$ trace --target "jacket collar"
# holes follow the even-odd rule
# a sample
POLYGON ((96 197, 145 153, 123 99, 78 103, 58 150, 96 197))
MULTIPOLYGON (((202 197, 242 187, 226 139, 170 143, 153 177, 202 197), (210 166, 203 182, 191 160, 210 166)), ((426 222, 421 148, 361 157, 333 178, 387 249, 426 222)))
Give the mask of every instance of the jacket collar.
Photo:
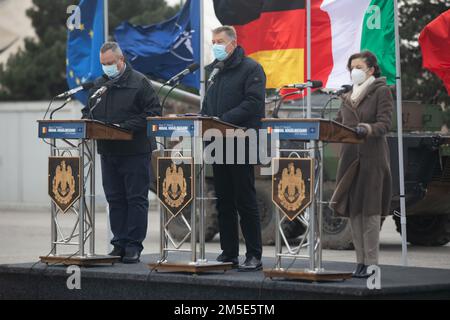
POLYGON ((102 84, 103 84, 107 82, 111 83, 112 86, 119 87, 127 87, 131 86, 134 87, 130 81, 130 76, 132 73, 133 69, 131 65, 128 61, 125 62, 126 66, 124 73, 117 78, 115 79, 111 79, 103 73, 102 77, 103 79, 102 84))
POLYGON ((387 82, 385 77, 380 77, 375 80, 362 94, 355 105, 352 101, 351 97, 353 90, 347 93, 342 96, 343 101, 346 106, 350 106, 354 108, 355 108, 367 97, 373 94, 379 87, 384 86, 385 86, 387 82))
MULTIPOLYGON (((245 56, 245 54, 244 50, 241 46, 237 46, 230 57, 223 61, 224 63, 224 70, 227 69, 231 69, 236 67, 241 63, 245 56)), ((205 68, 209 71, 212 71, 214 67, 219 62, 216 58, 211 64, 210 64, 205 68)))

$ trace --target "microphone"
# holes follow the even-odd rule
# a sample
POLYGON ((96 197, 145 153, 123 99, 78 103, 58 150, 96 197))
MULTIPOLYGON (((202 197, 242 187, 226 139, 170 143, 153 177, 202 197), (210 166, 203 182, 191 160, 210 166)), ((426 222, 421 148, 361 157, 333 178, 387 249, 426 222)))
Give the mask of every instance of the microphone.
POLYGON ((207 83, 208 84, 207 87, 206 91, 208 92, 211 87, 214 83, 214 79, 219 72, 224 68, 224 62, 220 61, 219 62, 215 64, 214 68, 209 77, 207 83))
POLYGON ((213 70, 210 75, 208 79, 208 82, 211 82, 219 72, 223 69, 224 65, 225 64, 221 61, 217 63, 216 63, 213 70))
POLYGON ((94 99, 98 98, 104 94, 108 89, 108 86, 103 86, 99 88, 90 98, 90 99, 94 99))
POLYGON ((294 84, 290 84, 282 87, 287 88, 294 88, 298 89, 315 88, 319 88, 323 86, 323 82, 319 80, 309 80, 305 83, 294 84))
POLYGON ((69 90, 56 96, 55 98, 59 99, 60 98, 66 98, 71 96, 75 94, 80 91, 84 90, 88 90, 95 86, 93 82, 86 82, 81 85, 72 89, 69 90))
POLYGON ((173 84, 178 82, 185 76, 195 71, 199 68, 199 64, 195 63, 194 63, 190 65, 185 69, 171 78, 167 81, 166 81, 165 85, 169 84, 173 84))
POLYGON ((342 84, 341 89, 337 90, 329 89, 325 89, 327 88, 320 90, 323 92, 327 94, 337 96, 341 96, 341 95, 346 93, 352 90, 352 85, 343 85, 342 84))

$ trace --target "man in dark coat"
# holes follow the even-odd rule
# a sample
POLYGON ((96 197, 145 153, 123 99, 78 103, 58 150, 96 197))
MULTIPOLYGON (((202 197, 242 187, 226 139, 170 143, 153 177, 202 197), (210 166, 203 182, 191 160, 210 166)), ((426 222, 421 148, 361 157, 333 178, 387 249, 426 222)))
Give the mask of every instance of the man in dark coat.
MULTIPOLYGON (((262 66, 244 54, 244 50, 237 45, 236 33, 233 27, 223 26, 213 30, 213 50, 216 60, 206 69, 210 71, 220 63, 223 67, 208 86, 201 113, 205 115, 216 116, 222 120, 241 127, 256 129, 260 127, 261 120, 264 116, 265 104, 265 88, 266 78, 262 66)), ((238 264, 239 246, 238 217, 239 212, 241 229, 246 243, 246 258, 244 263, 240 266, 240 270, 245 271, 258 270, 262 268, 261 260, 262 250, 260 219, 256 199, 254 165, 249 160, 249 147, 248 142, 245 149, 245 164, 237 164, 235 160, 233 164, 213 164, 213 170, 219 217, 219 227, 222 253, 216 260, 238 264)), ((226 144, 232 141, 226 138, 226 144)))
POLYGON ((98 99, 90 99, 87 107, 82 110, 83 118, 90 118, 114 125, 129 130, 133 133, 133 139, 129 141, 118 141, 108 140, 98 141, 98 152, 101 156, 103 187, 109 205, 110 225, 114 236, 111 242, 114 248, 110 255, 121 256, 124 263, 135 263, 139 261, 140 254, 143 249, 142 243, 146 236, 149 203, 148 196, 150 181, 150 156, 156 142, 149 139, 146 134, 146 117, 161 115, 160 103, 148 79, 142 74, 134 70, 130 64, 126 63, 120 47, 114 42, 107 42, 101 47, 100 59, 105 75, 95 80, 95 87, 90 91, 91 96, 98 88, 105 86, 109 89, 98 99))

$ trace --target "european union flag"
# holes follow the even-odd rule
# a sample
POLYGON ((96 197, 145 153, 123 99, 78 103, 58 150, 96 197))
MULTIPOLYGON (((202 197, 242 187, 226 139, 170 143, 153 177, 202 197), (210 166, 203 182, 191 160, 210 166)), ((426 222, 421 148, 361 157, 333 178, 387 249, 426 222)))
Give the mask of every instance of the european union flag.
MULTIPOLYGON (((72 21, 72 28, 69 28, 67 46, 66 63, 67 81, 70 88, 74 88, 87 81, 92 81, 103 74, 102 68, 99 59, 100 48, 104 42, 104 0, 81 0, 77 10, 75 10, 69 21, 72 21)), ((86 105, 88 97, 87 92, 81 91, 75 95, 79 101, 86 105)))
MULTIPOLYGON (((180 12, 170 19, 161 23, 148 26, 136 26, 129 23, 125 22, 118 26, 115 31, 115 37, 127 58, 136 70, 155 77, 167 80, 194 62, 200 63, 200 0, 188 0, 180 12)), ((200 85, 200 72, 198 71, 187 76, 181 81, 185 85, 199 89, 200 85)))

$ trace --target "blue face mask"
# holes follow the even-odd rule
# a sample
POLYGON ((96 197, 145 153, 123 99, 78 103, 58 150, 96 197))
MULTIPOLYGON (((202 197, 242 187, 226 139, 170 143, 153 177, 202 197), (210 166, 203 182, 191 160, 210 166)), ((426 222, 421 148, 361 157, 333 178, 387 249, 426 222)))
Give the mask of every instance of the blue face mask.
POLYGON ((114 65, 102 65, 102 68, 104 72, 109 78, 113 78, 118 76, 120 72, 118 69, 117 64, 112 64, 114 65))
POLYGON ((228 54, 225 49, 228 44, 224 45, 225 44, 213 44, 212 48, 214 57, 218 60, 221 61, 225 60, 228 56, 228 54))

